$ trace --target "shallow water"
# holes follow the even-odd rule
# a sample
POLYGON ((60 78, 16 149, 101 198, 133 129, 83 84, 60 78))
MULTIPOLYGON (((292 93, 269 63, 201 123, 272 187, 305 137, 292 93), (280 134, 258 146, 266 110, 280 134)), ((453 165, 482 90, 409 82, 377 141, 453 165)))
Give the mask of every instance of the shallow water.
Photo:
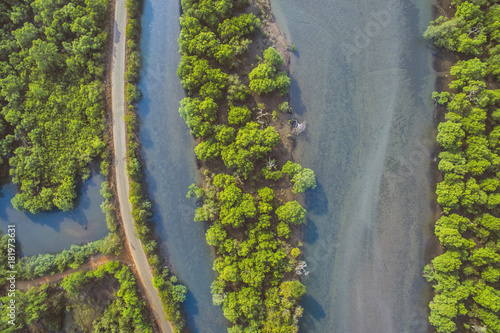
POLYGON ((5 234, 8 225, 16 225, 16 238, 19 242, 22 255, 30 255, 60 252, 65 249, 69 249, 72 244, 80 244, 100 239, 106 236, 108 232, 104 215, 100 208, 103 198, 100 194, 101 184, 104 180, 103 175, 97 174, 88 179, 81 187, 76 204, 76 208, 68 212, 56 211, 33 214, 26 212, 19 212, 12 207, 11 200, 17 192, 16 184, 10 183, 0 186, 0 223, 1 229, 5 234))
POLYGON ((300 332, 348 332, 352 333, 403 332, 427 332, 426 314, 429 289, 421 275, 424 264, 424 253, 432 238, 429 232, 429 224, 433 216, 430 166, 432 161, 433 137, 433 107, 430 97, 434 82, 431 53, 421 35, 431 17, 431 1, 375 0, 371 1, 321 0, 306 3, 302 0, 271 0, 278 22, 298 51, 292 58, 292 106, 298 119, 308 121, 308 130, 298 141, 294 157, 302 164, 315 170, 319 184, 317 189, 306 194, 308 220, 305 229, 305 257, 311 273, 303 279, 308 289, 302 303, 305 309, 300 332))
POLYGON ((188 129, 178 112, 179 102, 185 96, 176 73, 180 58, 177 41, 180 30, 179 22, 180 10, 179 1, 169 0, 146 0, 142 20, 142 34, 141 47, 143 62, 139 87, 143 97, 139 104, 140 130, 139 138, 142 145, 148 191, 154 205, 155 230, 163 242, 164 251, 181 282, 188 287, 187 299, 184 304, 188 314, 188 326, 191 332, 216 333, 225 332, 227 324, 223 317, 221 308, 213 305, 209 287, 216 276, 212 269, 213 251, 206 243, 205 238, 206 225, 193 222, 195 205, 194 201, 185 197, 190 184, 198 181, 198 174, 193 148, 193 141, 188 129))

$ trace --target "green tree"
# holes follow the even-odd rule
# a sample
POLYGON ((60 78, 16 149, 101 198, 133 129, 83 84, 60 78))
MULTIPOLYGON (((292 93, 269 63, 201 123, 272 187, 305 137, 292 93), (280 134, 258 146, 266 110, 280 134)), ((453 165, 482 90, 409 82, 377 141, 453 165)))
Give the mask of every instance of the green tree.
POLYGON ((231 106, 229 110, 228 120, 229 124, 234 125, 240 125, 244 124, 250 119, 251 115, 251 111, 245 106, 241 107, 231 106))
POLYGON ((455 150, 461 147, 462 143, 461 140, 465 137, 465 133, 462 129, 462 124, 456 123, 449 121, 439 123, 438 128, 438 134, 436 139, 441 145, 445 149, 449 151, 455 150))
POLYGON ((304 168, 298 164, 290 161, 286 161, 288 162, 282 167, 282 172, 290 175, 292 183, 294 184, 293 189, 293 193, 301 193, 305 192, 309 188, 313 189, 316 188, 316 178, 313 170, 308 168, 304 168))
POLYGON ((290 201, 281 206, 276 209, 276 214, 279 219, 287 223, 298 224, 296 225, 303 223, 305 220, 306 210, 296 201, 290 201))

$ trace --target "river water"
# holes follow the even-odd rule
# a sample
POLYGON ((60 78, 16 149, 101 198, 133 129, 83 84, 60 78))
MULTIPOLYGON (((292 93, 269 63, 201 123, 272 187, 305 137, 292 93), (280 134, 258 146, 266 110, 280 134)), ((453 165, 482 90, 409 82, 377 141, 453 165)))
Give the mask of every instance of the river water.
POLYGON ((298 119, 308 121, 308 130, 299 138, 294 157, 302 164, 315 170, 319 184, 317 189, 306 194, 308 220, 305 229, 305 260, 309 263, 310 274, 302 279, 308 289, 302 303, 305 309, 300 332, 399 333, 427 332, 427 308, 429 288, 421 276, 426 248, 433 243, 429 225, 433 218, 431 171, 433 143, 433 105, 430 98, 435 79, 430 48, 421 36, 431 18, 432 1, 384 0, 359 1, 343 0, 271 0, 280 29, 296 46, 297 52, 292 58, 292 106, 298 119))
MULTIPOLYGON (((309 211, 305 231, 305 255, 311 274, 303 279, 308 291, 302 303, 305 309, 300 332, 399 333, 428 331, 426 314, 429 289, 421 275, 424 264, 424 252, 431 242, 430 223, 433 217, 431 174, 433 139, 433 106, 429 98, 434 82, 431 53, 421 35, 431 17, 431 1, 383 0, 361 1, 339 0, 271 0, 281 28, 296 46, 298 51, 292 58, 292 104, 297 118, 307 121, 308 129, 299 139, 294 155, 300 163, 315 170, 319 186, 304 197, 309 211)), ((194 332, 224 333, 226 325, 221 309, 212 305, 209 286, 215 275, 212 269, 213 251, 204 241, 206 226, 192 222, 195 208, 194 202, 184 197, 189 184, 198 181, 192 140, 178 112, 178 101, 185 96, 175 73, 179 60, 177 41, 179 30, 179 2, 174 0, 145 0, 141 46, 143 57, 140 87, 143 97, 139 105, 141 125, 140 135, 150 196, 155 206, 154 220, 166 254, 179 278, 189 289, 186 305, 189 329, 194 332)))
POLYGON ((55 211, 32 214, 28 212, 19 212, 12 207, 11 200, 17 192, 17 186, 12 183, 7 183, 0 186, 0 228, 5 234, 8 225, 16 225, 16 238, 20 245, 21 254, 29 256, 48 253, 56 253, 70 248, 72 244, 81 244, 100 239, 106 236, 108 232, 104 215, 100 208, 103 198, 100 194, 101 184, 105 179, 101 174, 95 174, 82 184, 78 192, 78 198, 75 204, 75 209, 67 212, 55 211))
POLYGON ((177 40, 180 32, 179 20, 180 12, 180 0, 146 0, 142 18, 141 47, 143 62, 139 87, 142 93, 142 99, 138 105, 140 121, 140 139, 144 161, 149 194, 154 206, 155 231, 163 242, 164 251, 181 282, 185 284, 189 290, 185 304, 188 315, 188 327, 192 332, 215 333, 225 332, 227 324, 222 314, 221 308, 213 305, 209 287, 216 276, 212 268, 214 257, 213 250, 206 244, 205 237, 206 225, 193 222, 195 206, 195 201, 186 198, 189 184, 199 181, 193 149, 194 143, 184 122, 178 112, 180 100, 185 96, 176 72, 180 59, 177 40))

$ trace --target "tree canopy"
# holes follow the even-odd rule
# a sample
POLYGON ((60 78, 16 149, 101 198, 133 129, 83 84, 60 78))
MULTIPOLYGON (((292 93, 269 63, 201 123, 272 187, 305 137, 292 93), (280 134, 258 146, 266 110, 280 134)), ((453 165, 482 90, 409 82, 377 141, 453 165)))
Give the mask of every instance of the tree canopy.
POLYGON ((16 209, 36 212, 57 209, 68 210, 73 208, 78 184, 89 176, 89 163, 103 151, 104 110, 103 87, 105 51, 107 39, 108 0, 67 1, 37 0, 18 3, 14 6, 5 4, 2 17, 0 62, 3 70, 0 74, 1 153, 3 159, 8 159, 13 182, 18 185, 18 192, 11 202, 16 209))
POLYGON ((498 53, 500 6, 493 1, 478 0, 472 1, 459 0, 451 2, 457 7, 452 18, 440 17, 431 23, 423 36, 432 40, 437 47, 460 53, 458 62, 451 67, 452 80, 447 91, 432 93, 440 109, 445 111, 445 120, 439 124, 437 140, 441 147, 439 168, 444 174, 444 180, 437 184, 437 202, 443 207, 443 216, 436 222, 435 233, 445 252, 435 258, 424 268, 424 276, 431 282, 436 293, 430 305, 430 322, 439 333, 462 331, 500 332, 500 321, 498 314, 500 307, 500 291, 498 287, 500 255, 499 241, 500 231, 499 151, 500 131, 499 123, 500 91, 496 89, 499 71, 498 53))

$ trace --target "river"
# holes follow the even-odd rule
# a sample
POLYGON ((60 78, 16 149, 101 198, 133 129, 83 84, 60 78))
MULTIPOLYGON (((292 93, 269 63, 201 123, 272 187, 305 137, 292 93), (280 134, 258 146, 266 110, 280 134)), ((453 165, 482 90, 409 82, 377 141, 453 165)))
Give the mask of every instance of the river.
POLYGON ((163 249, 181 282, 186 285, 189 291, 184 304, 188 315, 188 326, 191 332, 216 333, 225 332, 227 324, 222 314, 221 308, 213 305, 209 287, 216 276, 212 268, 215 253, 206 243, 205 238, 206 224, 193 222, 195 206, 194 200, 185 198, 189 184, 199 181, 193 149, 194 143, 184 122, 178 112, 180 100, 185 96, 176 72, 180 59, 177 40, 180 32, 179 18, 180 14, 180 2, 176 0, 146 0, 142 18, 141 50, 143 63, 139 87, 143 96, 138 106, 140 121, 140 139, 145 166, 146 180, 149 194, 154 206, 155 231, 162 241, 163 249))
MULTIPOLYGON (((431 17, 431 0, 420 1, 386 0, 360 1, 339 0, 333 1, 271 0, 281 28, 291 39, 298 51, 292 58, 292 104, 297 118, 307 121, 308 129, 299 139, 294 155, 300 163, 315 170, 319 186, 305 195, 309 215, 305 230, 305 255, 311 274, 303 279, 308 291, 302 302, 305 309, 300 332, 345 332, 356 333, 425 332, 428 328, 426 316, 429 289, 421 275, 425 261, 424 254, 431 241, 430 223, 433 218, 431 171, 434 130, 433 106, 429 98, 434 82, 431 53, 421 35, 431 17)), ((179 278, 189 289, 186 305, 189 329, 194 332, 224 332, 226 324, 221 309, 212 305, 209 285, 216 275, 212 270, 213 251, 204 241, 206 226, 192 222, 195 204, 184 197, 189 184, 198 181, 192 140, 178 112, 178 101, 185 96, 175 73, 179 60, 177 41, 179 33, 178 19, 180 10, 178 1, 145 0, 141 46, 143 65, 139 87, 143 95, 139 108, 141 127, 140 136, 149 193, 154 204, 155 230, 162 239, 164 251, 179 278)))
POLYGON ((424 254, 433 241, 430 224, 434 213, 432 186, 433 140, 435 136, 433 122, 433 105, 430 97, 434 84, 435 76, 432 66, 432 55, 427 43, 421 36, 431 18, 432 1, 382 0, 361 1, 339 0, 331 1, 271 0, 280 28, 296 46, 297 52, 292 58, 292 105, 297 119, 308 122, 308 129, 298 140, 294 156, 299 163, 316 171, 319 187, 305 194, 309 218, 305 227, 305 259, 309 266, 310 274, 302 279, 308 289, 302 303, 305 309, 300 332, 401 333, 426 332, 429 288, 421 274, 425 261, 424 254))

